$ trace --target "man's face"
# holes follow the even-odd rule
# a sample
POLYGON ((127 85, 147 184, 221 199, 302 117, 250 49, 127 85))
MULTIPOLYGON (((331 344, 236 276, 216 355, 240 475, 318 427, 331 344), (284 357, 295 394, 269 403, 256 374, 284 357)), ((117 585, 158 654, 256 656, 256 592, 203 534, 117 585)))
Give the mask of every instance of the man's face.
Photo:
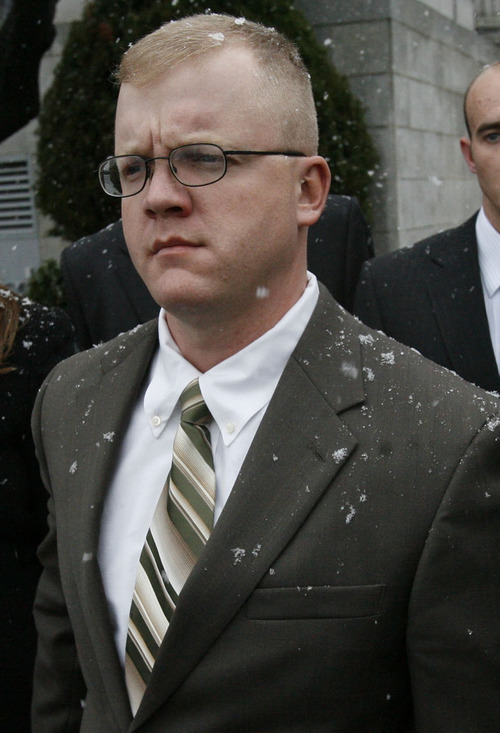
POLYGON ((460 140, 463 155, 471 171, 477 175, 479 184, 483 194, 483 205, 488 219, 495 228, 500 232, 500 67, 492 67, 486 71, 473 83, 467 98, 466 108, 470 131, 470 139, 464 138, 460 140))
MULTIPOLYGON (((243 156, 228 158, 228 169, 224 178, 208 186, 192 188, 180 184, 170 172, 167 161, 156 161, 153 175, 139 194, 122 200, 123 226, 128 247, 135 266, 158 303, 179 319, 213 312, 219 319, 249 313, 264 300, 269 308, 289 308, 305 288, 305 229, 299 227, 298 213, 302 173, 308 159, 277 156, 243 156)), ((115 154, 138 154, 146 157, 165 156, 175 147, 191 143, 215 143, 225 150, 281 150, 283 144, 269 118, 259 110, 252 93, 258 69, 250 52, 242 48, 227 48, 204 59, 200 65, 185 63, 143 88, 124 83, 121 89, 117 108, 115 154)))

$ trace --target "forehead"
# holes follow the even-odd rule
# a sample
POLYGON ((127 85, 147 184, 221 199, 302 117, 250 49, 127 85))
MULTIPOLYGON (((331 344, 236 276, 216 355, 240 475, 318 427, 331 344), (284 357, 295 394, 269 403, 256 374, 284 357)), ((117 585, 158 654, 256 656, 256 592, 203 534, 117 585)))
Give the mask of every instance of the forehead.
POLYGON ((490 121, 500 121, 500 66, 490 68, 481 74, 472 85, 469 91, 466 102, 466 107, 467 115, 472 132, 480 125, 490 121))
MULTIPOLYGON (((228 47, 200 59, 182 63, 145 85, 123 84, 120 91, 117 109, 115 133, 117 145, 129 142, 133 145, 140 138, 149 137, 151 142, 171 146, 193 141, 220 142, 209 136, 228 133, 234 135, 237 131, 256 140, 267 134, 268 120, 259 93, 263 80, 263 71, 249 49, 242 47, 228 47), (208 135, 204 141, 198 135, 208 135)), ((231 141, 220 140, 225 144, 231 141)))

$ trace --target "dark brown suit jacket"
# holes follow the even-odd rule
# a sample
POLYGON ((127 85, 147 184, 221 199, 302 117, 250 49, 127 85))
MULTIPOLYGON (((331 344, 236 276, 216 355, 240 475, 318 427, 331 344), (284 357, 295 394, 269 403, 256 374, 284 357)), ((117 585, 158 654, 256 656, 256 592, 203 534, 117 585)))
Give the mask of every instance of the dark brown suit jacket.
POLYGON ((35 605, 39 639, 33 733, 126 733, 302 733, 340 731, 344 733, 461 733, 496 732, 500 719, 500 586, 499 581, 500 493, 500 406, 494 398, 353 319, 323 290, 313 316, 286 367, 226 505, 206 547, 182 591, 141 706, 132 720, 97 558, 103 502, 130 414, 157 342, 156 323, 150 323, 106 345, 77 355, 54 372, 40 394, 34 416, 34 434, 50 499, 50 532, 39 553, 45 568, 35 605))

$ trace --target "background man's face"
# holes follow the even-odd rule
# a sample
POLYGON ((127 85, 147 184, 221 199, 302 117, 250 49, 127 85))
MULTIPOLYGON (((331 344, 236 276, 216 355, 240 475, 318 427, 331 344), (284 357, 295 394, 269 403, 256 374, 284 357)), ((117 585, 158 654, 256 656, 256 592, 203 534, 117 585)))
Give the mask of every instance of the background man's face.
POLYGON ((471 133, 470 140, 463 138, 461 142, 464 157, 471 171, 476 174, 483 194, 483 204, 488 218, 495 228, 500 231, 500 67, 493 67, 484 72, 473 84, 468 95, 466 109, 471 133))

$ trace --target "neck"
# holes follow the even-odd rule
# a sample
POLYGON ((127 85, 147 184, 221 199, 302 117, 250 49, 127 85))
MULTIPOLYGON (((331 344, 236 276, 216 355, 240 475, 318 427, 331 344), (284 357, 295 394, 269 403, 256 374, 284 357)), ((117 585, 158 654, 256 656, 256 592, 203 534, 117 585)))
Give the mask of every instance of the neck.
POLYGON ((190 312, 174 313, 170 311, 166 313, 166 320, 171 334, 184 358, 203 373, 240 351, 276 325, 301 296, 304 290, 305 285, 280 303, 280 307, 269 308, 264 297, 261 308, 254 308, 251 313, 244 309, 240 315, 227 308, 222 308, 216 313, 211 309, 194 309, 190 312))
POLYGON ((486 217, 490 223, 499 234, 500 232, 500 212, 487 198, 483 202, 483 207, 486 217))

